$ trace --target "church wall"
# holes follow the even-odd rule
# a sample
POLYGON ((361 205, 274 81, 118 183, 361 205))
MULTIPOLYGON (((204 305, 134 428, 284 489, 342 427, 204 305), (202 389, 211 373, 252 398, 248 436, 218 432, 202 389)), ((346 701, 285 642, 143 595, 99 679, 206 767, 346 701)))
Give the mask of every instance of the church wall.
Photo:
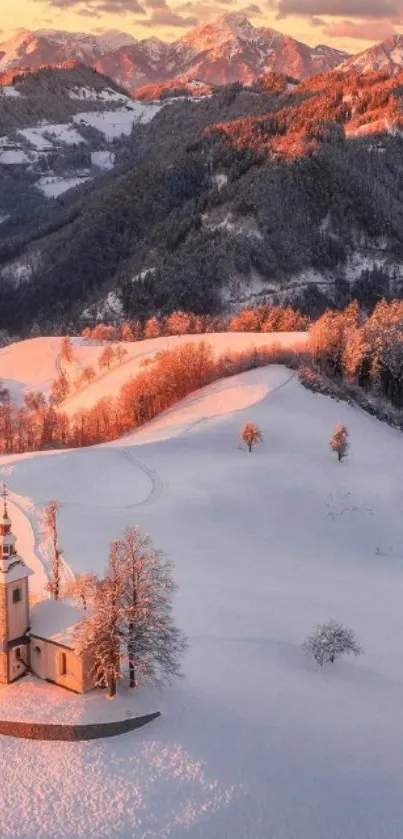
POLYGON ((8 640, 13 640, 23 636, 26 632, 28 627, 29 621, 28 581, 26 578, 13 583, 8 586, 7 601, 8 623, 8 640), (13 602, 13 591, 20 589, 21 595, 21 599, 18 603, 13 602))
POLYGON ((83 659, 72 650, 58 645, 48 641, 31 636, 31 667, 33 672, 41 678, 46 679, 75 692, 82 693, 91 688, 92 684, 84 676, 83 659), (64 664, 66 672, 63 672, 64 664))
POLYGON ((94 662, 88 653, 83 653, 81 657, 82 671, 83 688, 83 692, 85 692, 93 689, 95 686, 94 676, 92 675, 93 671, 94 662))
POLYGON ((7 647, 7 590, 5 585, 0 584, 0 683, 8 683, 8 656, 6 651, 7 647))
POLYGON ((0 647, 6 644, 8 639, 7 626, 7 615, 8 609, 7 594, 7 590, 6 586, 0 583, 0 647))
POLYGON ((10 682, 17 679, 27 672, 27 667, 29 663, 29 650, 28 643, 20 646, 12 648, 9 652, 9 670, 8 677, 10 682), (18 649, 20 658, 18 655, 18 649))
POLYGON ((7 662, 8 660, 7 653, 3 652, 0 652, 0 684, 8 683, 8 666, 7 662))

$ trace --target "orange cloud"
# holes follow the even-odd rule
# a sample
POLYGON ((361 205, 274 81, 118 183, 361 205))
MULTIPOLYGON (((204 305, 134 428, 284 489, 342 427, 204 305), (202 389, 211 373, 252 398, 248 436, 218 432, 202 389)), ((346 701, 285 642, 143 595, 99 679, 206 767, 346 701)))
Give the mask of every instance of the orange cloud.
POLYGON ((387 20, 364 20, 358 21, 344 20, 325 26, 323 31, 326 36, 337 38, 351 38, 360 39, 368 41, 382 41, 396 34, 395 28, 387 20))
POLYGON ((290 15, 339 17, 343 16, 356 17, 360 19, 381 20, 387 20, 403 18, 403 0, 269 0, 272 7, 277 7, 279 17, 290 15))

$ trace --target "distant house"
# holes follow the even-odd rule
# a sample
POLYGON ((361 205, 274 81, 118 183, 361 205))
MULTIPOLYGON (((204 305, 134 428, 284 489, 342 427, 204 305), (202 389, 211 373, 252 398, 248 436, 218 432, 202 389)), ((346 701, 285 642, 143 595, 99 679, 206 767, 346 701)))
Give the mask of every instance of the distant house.
POLYGON ((0 684, 10 684, 30 671, 43 679, 62 686, 78 693, 83 693, 95 686, 90 676, 91 664, 87 655, 80 653, 74 641, 75 634, 80 615, 77 609, 63 602, 47 599, 30 608, 28 579, 32 572, 15 550, 16 538, 12 532, 7 503, 6 494, 4 490, 2 516, 0 520, 0 684))

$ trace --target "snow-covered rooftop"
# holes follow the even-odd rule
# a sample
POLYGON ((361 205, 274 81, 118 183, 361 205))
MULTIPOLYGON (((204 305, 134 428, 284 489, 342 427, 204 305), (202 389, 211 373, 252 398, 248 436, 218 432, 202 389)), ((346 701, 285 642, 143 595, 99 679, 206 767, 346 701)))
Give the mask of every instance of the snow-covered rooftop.
POLYGON ((24 561, 17 555, 6 561, 0 562, 0 583, 12 583, 26 578, 32 575, 33 571, 25 565, 24 561))
POLYGON ((49 640, 55 643, 72 648, 76 646, 74 638, 78 623, 81 617, 80 611, 72 605, 49 598, 37 603, 31 610, 31 635, 49 640))

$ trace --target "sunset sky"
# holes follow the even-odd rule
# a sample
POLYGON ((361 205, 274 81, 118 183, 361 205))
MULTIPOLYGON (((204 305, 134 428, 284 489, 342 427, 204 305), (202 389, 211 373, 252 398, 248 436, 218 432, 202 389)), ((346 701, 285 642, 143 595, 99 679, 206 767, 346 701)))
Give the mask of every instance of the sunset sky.
POLYGON ((213 4, 198 0, 0 0, 2 13, 0 19, 2 42, 12 36, 19 29, 58 28, 71 30, 94 32, 110 28, 131 33, 134 37, 145 38, 154 35, 166 40, 174 40, 198 23, 206 22, 227 11, 243 11, 254 25, 274 27, 312 45, 323 42, 354 52, 358 52, 373 43, 403 30, 403 0, 249 0, 213 0, 213 4))

